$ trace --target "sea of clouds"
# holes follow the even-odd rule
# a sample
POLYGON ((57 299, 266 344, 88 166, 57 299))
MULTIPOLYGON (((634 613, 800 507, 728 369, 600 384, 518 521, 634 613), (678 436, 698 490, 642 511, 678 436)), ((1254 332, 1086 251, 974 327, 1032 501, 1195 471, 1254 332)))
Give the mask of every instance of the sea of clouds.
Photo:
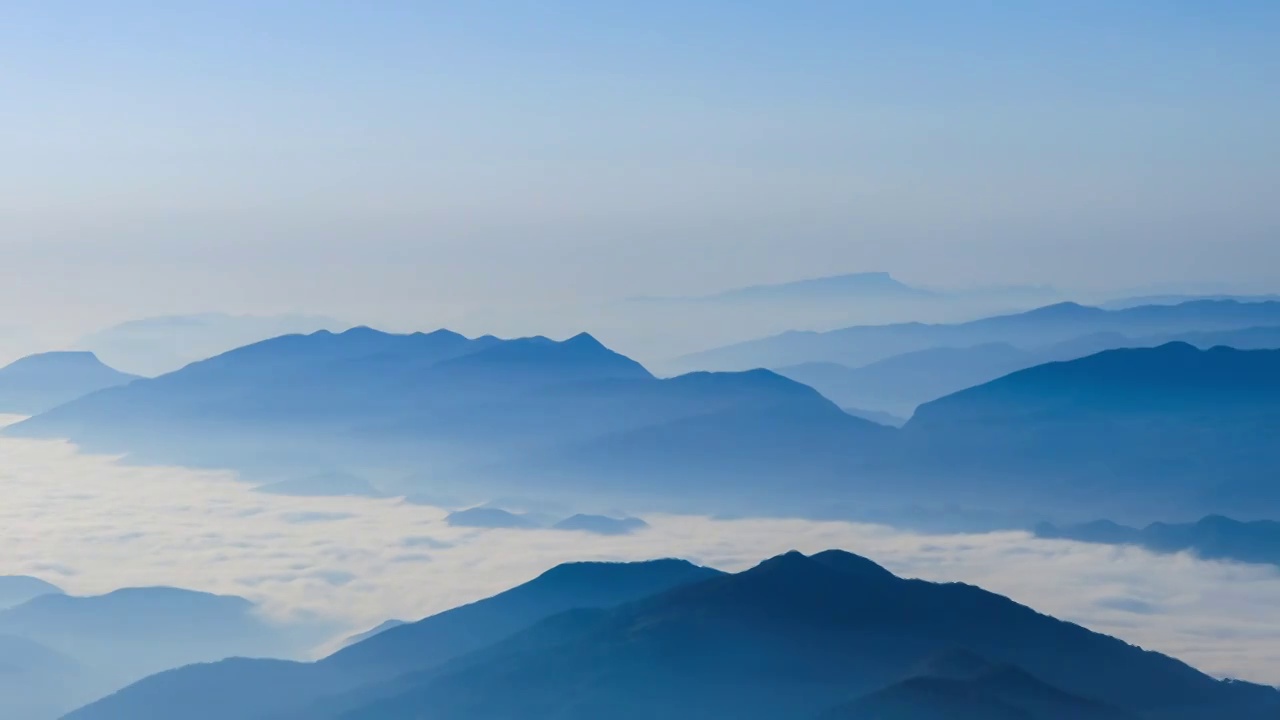
POLYGON ((106 457, 81 454, 69 443, 0 438, 0 574, 33 574, 76 594, 98 594, 122 587, 167 585, 250 598, 278 622, 324 624, 336 639, 392 618, 415 619, 510 588, 559 563, 576 560, 629 560, 676 556, 729 571, 742 570, 767 557, 792 549, 810 552, 837 547, 869 557, 902 576, 977 584, 1044 612, 1180 658, 1212 674, 1276 684, 1280 678, 1280 568, 1201 560, 1186 554, 1156 555, 1140 549, 1038 539, 1025 532, 931 535, 866 524, 778 519, 720 519, 673 515, 644 516, 651 527, 632 535, 608 537, 556 530, 505 530, 450 527, 446 510, 389 499, 278 496, 256 492, 232 473, 127 465, 106 457))

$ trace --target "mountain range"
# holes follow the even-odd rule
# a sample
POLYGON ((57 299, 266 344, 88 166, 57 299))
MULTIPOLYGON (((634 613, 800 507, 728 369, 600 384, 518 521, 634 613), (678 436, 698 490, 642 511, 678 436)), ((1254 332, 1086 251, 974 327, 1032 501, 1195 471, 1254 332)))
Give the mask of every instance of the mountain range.
POLYGON ((852 407, 909 417, 920 404, 993 380, 1015 371, 1051 362, 1071 360, 1112 349, 1159 346, 1171 342, 1184 342, 1203 349, 1220 346, 1242 349, 1280 349, 1280 325, 1229 330, 1185 332, 1153 336, 1131 337, 1117 333, 1097 333, 1043 347, 1025 349, 1003 342, 964 347, 940 347, 904 353, 855 368, 828 362, 808 363, 774 369, 780 374, 810 386, 843 407, 852 407))
POLYGON ((285 336, 241 348, 156 378, 91 394, 6 429, 17 436, 69 438, 87 450, 128 454, 133 461, 209 465, 301 477, 355 471, 393 469, 403 476, 456 478, 457 487, 403 485, 378 489, 405 494, 427 491, 474 496, 479 477, 487 489, 520 490, 532 477, 545 479, 539 494, 589 485, 600 491, 625 485, 658 498, 678 480, 675 469, 757 485, 774 482, 779 467, 801 468, 833 478, 855 464, 862 449, 890 430, 845 413, 813 389, 770 372, 698 373, 663 380, 584 333, 566 340, 470 338, 446 331, 398 336, 359 327, 342 333, 285 336), (638 476, 655 480, 651 487, 632 483, 638 476))
POLYGON ((210 664, 184 667, 155 675, 69 715, 67 720, 168 720, 176 716, 189 720, 260 720, 333 703, 328 697, 434 668, 455 658, 480 650, 544 619, 576 609, 598 608, 628 603, 684 584, 718 576, 720 572, 675 559, 636 563, 574 563, 558 566, 530 581, 498 595, 417 621, 386 628, 316 663, 294 663, 272 660, 233 659, 210 664))
POLYGON ((163 672, 67 716, 68 720, 143 720, 178 717, 188 720, 256 720, 266 718, 325 720, 492 720, 507 718, 568 720, 731 717, 751 720, 786 718, 1011 718, 1039 720, 1175 720, 1260 720, 1280 713, 1280 691, 1246 683, 1215 680, 1176 660, 1044 615, 976 587, 902 579, 864 558, 839 550, 807 556, 790 552, 732 576, 678 562, 563 566, 509 593, 412 624, 391 628, 313 665, 236 660, 163 672))
POLYGON ((1152 523, 1143 528, 1130 527, 1104 520, 1083 524, 1059 527, 1046 523, 1037 526, 1034 531, 1038 537, 1071 539, 1077 541, 1110 544, 1135 545, 1157 552, 1171 553, 1188 551, 1207 559, 1223 559, 1241 562, 1264 563, 1280 566, 1280 522, 1265 520, 1243 522, 1220 516, 1207 516, 1194 523, 1152 523))
POLYGON ((1280 326, 1280 302, 1250 302, 1202 300, 1173 305, 1150 305, 1110 310, 1067 302, 1015 314, 991 317, 955 324, 906 323, 856 326, 823 332, 790 332, 691 354, 672 363, 678 370, 740 370, 760 367, 777 368, 816 362, 834 363, 856 368, 900 354, 935 348, 964 348, 1002 342, 1023 349, 1035 349, 1105 332, 1131 337, 1159 336, 1180 333, 1280 326))
POLYGON ((98 390, 127 384, 138 378, 116 370, 102 363, 94 354, 87 352, 50 352, 22 358, 0 369, 0 413, 34 415, 98 390))

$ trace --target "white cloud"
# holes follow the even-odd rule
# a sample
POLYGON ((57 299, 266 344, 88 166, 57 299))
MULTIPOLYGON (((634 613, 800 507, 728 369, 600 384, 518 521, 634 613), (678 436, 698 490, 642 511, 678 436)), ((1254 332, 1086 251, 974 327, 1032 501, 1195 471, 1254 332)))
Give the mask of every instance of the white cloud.
POLYGON ((503 590, 565 560, 616 560, 676 556, 732 571, 791 548, 809 552, 838 547, 864 555, 903 575, 981 585, 1045 612, 1181 658, 1211 673, 1268 682, 1280 681, 1280 571, 1272 567, 1203 561, 1186 555, 1156 555, 1137 549, 1036 539, 1021 531, 970 535, 922 535, 874 525, 780 519, 715 520, 689 516, 646 516, 652 528, 630 536, 602 537, 547 530, 481 530, 449 527, 444 510, 387 499, 282 497, 253 492, 230 473, 126 466, 106 458, 79 454, 65 442, 0 439, 0 574, 35 574, 83 595, 128 586, 163 584, 249 597, 274 617, 332 620, 355 632, 389 618, 417 618, 503 590))

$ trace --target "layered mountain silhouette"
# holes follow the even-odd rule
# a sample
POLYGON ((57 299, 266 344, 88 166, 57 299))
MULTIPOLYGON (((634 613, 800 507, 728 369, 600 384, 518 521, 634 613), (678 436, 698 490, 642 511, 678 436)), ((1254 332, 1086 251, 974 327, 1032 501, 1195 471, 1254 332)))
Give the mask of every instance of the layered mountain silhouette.
POLYGON ((29 576, 0 576, 0 610, 16 606, 42 595, 63 593, 62 589, 41 579, 29 576))
POLYGON ((645 521, 639 518, 629 517, 616 518, 599 515, 577 514, 559 521, 553 525, 554 529, 570 531, 580 531, 600 535, 627 535, 649 527, 645 521))
POLYGON ((635 563, 572 563, 555 567, 537 578, 498 595, 420 620, 385 629, 316 663, 234 659, 206 665, 194 665, 155 675, 69 715, 69 720, 157 720, 182 717, 186 720, 254 720, 296 713, 304 717, 314 708, 333 708, 334 700, 320 698, 390 681, 417 672, 428 671, 455 658, 478 651, 544 619, 570 610, 609 607, 631 602, 683 585, 719 576, 720 572, 675 559, 635 563))
POLYGON ((808 556, 790 552, 732 576, 673 561, 623 565, 567 565, 497 597, 383 632, 313 665, 238 660, 177 670, 152 677, 67 716, 72 720, 257 718, 482 720, 488 718, 556 719, 733 717, 747 720, 787 718, 946 718, 963 717, 1101 720, 1207 720, 1225 717, 1260 720, 1280 712, 1280 691, 1260 686, 1215 680, 1180 662, 1047 616, 974 586, 901 579, 867 559, 836 550, 808 556))
MULTIPOLYGON (((33 701, 28 716, 4 715, 34 720, 50 720, 108 692, 167 668, 239 655, 289 655, 308 643, 260 619, 253 604, 244 599, 163 587, 128 588, 97 596, 74 596, 57 593, 42 594, 0 613, 0 684, 10 671, 35 683, 21 696, 33 701), (21 650, 22 663, 13 658, 21 650)), ((5 696, 0 696, 0 708, 4 707, 5 696)))
POLYGON ((450 526, 459 527, 501 529, 530 529, 538 527, 538 523, 523 515, 510 512, 499 508, 487 507, 475 507, 452 512, 446 517, 446 521, 450 526))
POLYGON ((981 480, 997 481, 1003 494, 1077 501, 1085 510, 1106 504, 1113 509, 1128 507, 1134 516, 1159 516, 1164 509, 1246 506, 1262 513, 1266 507, 1280 507, 1280 488, 1274 484, 1274 469, 1280 462, 1280 350, 1243 351, 1223 347, 1201 350, 1180 342, 1153 348, 1114 350, 1067 362, 1042 364, 922 405, 903 429, 903 450, 915 472, 964 480, 969 491, 988 492, 981 480))
POLYGON ((624 486, 662 498, 665 488, 635 481, 689 485, 678 473, 701 472, 711 479, 760 484, 773 483, 781 470, 798 471, 821 465, 826 478, 846 477, 855 462, 887 429, 847 414, 812 389, 767 371, 700 373, 662 380, 583 333, 567 340, 470 338, 446 331, 399 336, 358 327, 345 332, 287 336, 247 346, 160 377, 95 393, 9 428, 6 432, 23 436, 70 438, 85 449, 126 454, 135 461, 235 467, 267 475, 331 474, 333 468, 390 467, 407 476, 454 480, 458 487, 405 483, 386 492, 408 494, 426 491, 463 496, 485 487, 516 491, 537 478, 543 494, 559 488, 624 486))
MULTIPOLYGON (((272 710, 287 718, 459 718, 674 718, 736 717, 745 719, 836 716, 852 707, 883 709, 920 707, 921 700, 951 713, 921 717, 959 717, 976 707, 1004 707, 1025 713, 1009 717, 1077 718, 1265 718, 1280 710, 1280 694, 1275 689, 1212 679, 1177 661, 1052 618, 973 586, 900 579, 865 558, 837 551, 807 556, 790 552, 739 574, 690 578, 665 591, 625 604, 574 602, 577 608, 544 618, 501 616, 504 624, 483 638, 469 637, 471 651, 442 661, 435 648, 458 647, 449 641, 431 642, 411 625, 384 632, 317 665, 333 672, 345 662, 357 673, 385 676, 292 711, 277 702, 272 710), (938 663, 932 659, 957 652, 980 661, 938 663)), ((155 677, 69 716, 74 719, 163 717, 147 701, 162 696, 155 684, 175 681, 175 673, 155 677)), ((218 697, 248 698, 242 686, 223 683, 218 697)), ((592 567, 569 566, 567 580, 592 578, 592 567)), ((199 689, 199 668, 188 668, 181 688, 199 689)), ((234 717, 254 718, 256 713, 241 703, 234 717)), ((190 696, 178 707, 203 707, 190 696)), ((191 718, 215 717, 200 710, 191 718)))
POLYGON ((1070 303, 1061 303, 1011 315, 1004 315, 956 324, 907 323, 857 326, 824 332, 790 332, 693 354, 675 363, 680 369, 741 370, 759 367, 780 368, 807 363, 828 362, 856 368, 900 354, 935 348, 965 348, 1002 342, 1023 349, 1035 349, 1100 333, 1111 333, 1131 337, 1164 336, 1179 333, 1280 326, 1280 302, 1250 302, 1202 300, 1173 305, 1152 305, 1110 310, 1070 303))
POLYGON ((127 384, 138 377, 117 371, 101 362, 94 354, 87 352, 50 352, 24 357, 0 369, 0 413, 31 415, 39 413, 98 390, 127 384))
POLYGON ((1280 565, 1280 522, 1266 520, 1243 522, 1220 516, 1208 516, 1194 523, 1152 523, 1143 528, 1125 526, 1105 520, 1070 526, 1059 527, 1049 524, 1041 524, 1034 529, 1038 537, 1061 538, 1094 543, 1136 545, 1161 553, 1170 553, 1188 551, 1207 559, 1224 559, 1246 562, 1280 565))
POLYGON ((968 347, 940 347, 906 353, 854 368, 834 363, 809 363, 775 369, 778 373, 810 386, 844 407, 868 408, 909 417, 920 404, 993 380, 1015 371, 1046 363, 1076 359, 1110 349, 1159 346, 1171 342, 1184 342, 1203 349, 1225 345, 1238 349, 1280 349, 1280 325, 1217 331, 1199 331, 1153 336, 1131 337, 1118 333, 1096 333, 1047 346, 1025 349, 1006 343, 992 343, 968 347))

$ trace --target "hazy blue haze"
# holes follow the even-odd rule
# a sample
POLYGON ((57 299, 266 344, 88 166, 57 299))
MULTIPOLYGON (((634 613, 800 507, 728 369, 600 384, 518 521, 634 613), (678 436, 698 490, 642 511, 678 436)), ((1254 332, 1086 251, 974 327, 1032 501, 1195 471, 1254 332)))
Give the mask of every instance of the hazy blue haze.
POLYGON ((0 302, 24 307, 32 320, 75 334, 141 315, 194 311, 334 313, 368 322, 491 332, 552 331, 548 306, 636 294, 703 293, 737 285, 857 270, 893 270, 909 282, 934 285, 1044 281, 1068 287, 1173 286, 1195 279, 1261 290, 1280 258, 1280 214, 1271 191, 1280 184, 1280 99, 1270 86, 1280 69, 1280 7, 1268 1, 1017 3, 884 2, 416 3, 121 2, 8 3, 0 12, 0 154, 0 302))

